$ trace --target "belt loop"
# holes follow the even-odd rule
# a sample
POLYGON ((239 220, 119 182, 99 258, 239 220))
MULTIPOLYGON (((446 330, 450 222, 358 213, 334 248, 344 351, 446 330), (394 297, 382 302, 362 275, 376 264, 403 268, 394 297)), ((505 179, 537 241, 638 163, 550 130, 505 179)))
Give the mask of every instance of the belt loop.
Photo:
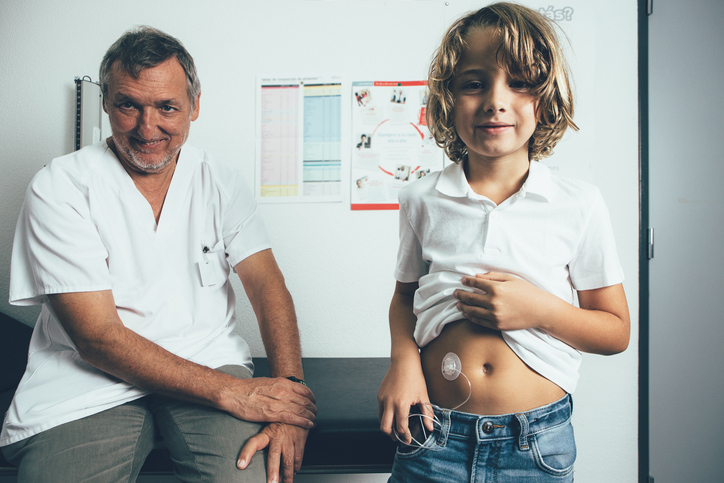
POLYGON ((514 414, 518 420, 520 426, 519 443, 518 441, 520 451, 525 451, 529 450, 528 437, 529 430, 529 426, 528 421, 526 415, 522 413, 514 414))
POLYGON ((445 409, 440 412, 441 425, 439 433, 437 439, 436 443, 440 446, 445 446, 450 429, 451 425, 450 410, 445 409))

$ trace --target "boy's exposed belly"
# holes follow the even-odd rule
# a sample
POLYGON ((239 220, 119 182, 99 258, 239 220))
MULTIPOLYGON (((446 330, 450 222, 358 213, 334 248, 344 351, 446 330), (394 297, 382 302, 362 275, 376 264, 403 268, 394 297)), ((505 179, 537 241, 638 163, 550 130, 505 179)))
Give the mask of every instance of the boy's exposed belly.
POLYGON ((463 375, 452 381, 445 380, 441 368, 443 357, 449 352, 457 354, 462 364, 462 371, 469 379, 473 389, 469 400, 456 410, 483 415, 496 415, 521 412, 555 402, 566 394, 559 386, 529 368, 506 344, 500 332, 483 327, 466 320, 461 320, 445 326, 440 335, 421 350, 421 361, 431 402, 441 407, 451 409, 463 402, 471 391, 463 375))

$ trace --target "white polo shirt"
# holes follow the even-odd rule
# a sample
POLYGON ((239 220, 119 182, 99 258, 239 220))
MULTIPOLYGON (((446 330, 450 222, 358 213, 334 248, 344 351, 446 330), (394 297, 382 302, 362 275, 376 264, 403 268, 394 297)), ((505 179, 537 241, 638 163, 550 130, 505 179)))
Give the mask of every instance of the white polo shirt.
MULTIPOLYGON (((445 325, 464 318, 453 295, 455 289, 472 290, 461 283, 463 277, 493 271, 515 275, 573 305, 576 291, 595 289, 618 284, 623 278, 607 209, 598 189, 593 185, 577 180, 552 176, 547 166, 532 161, 527 179, 520 191, 499 205, 473 191, 468 184, 462 166, 456 163, 410 185, 400 192, 400 242, 395 277, 400 283, 420 282, 412 303, 417 322, 414 335, 418 346, 423 347, 439 335, 445 325)), ((573 393, 577 384, 581 355, 577 350, 539 329, 503 331, 503 338, 509 346, 527 365, 568 392, 573 393)))
POLYGON ((36 175, 29 186, 16 229, 11 266, 10 303, 17 305, 44 304, 30 343, 28 365, 3 424, 0 446, 10 444, 61 424, 76 420, 141 397, 147 393, 83 362, 46 300, 48 294, 112 290, 121 321, 130 329, 179 356, 205 366, 218 367, 228 364, 244 365, 253 370, 248 344, 235 333, 235 296, 228 278, 235 264, 270 245, 253 196, 239 173, 200 150, 187 145, 182 149, 157 226, 151 207, 104 141, 54 160, 36 175))

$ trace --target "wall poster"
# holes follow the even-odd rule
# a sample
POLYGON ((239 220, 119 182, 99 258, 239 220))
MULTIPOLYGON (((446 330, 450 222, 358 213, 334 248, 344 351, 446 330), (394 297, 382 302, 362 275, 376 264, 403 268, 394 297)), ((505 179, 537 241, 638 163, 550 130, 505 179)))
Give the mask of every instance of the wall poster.
POLYGON ((398 193, 401 188, 418 179, 443 168, 444 153, 435 143, 428 130, 425 115, 426 111, 427 81, 411 81, 389 82, 352 82, 352 123, 351 190, 350 197, 352 210, 381 210, 398 209, 398 193))

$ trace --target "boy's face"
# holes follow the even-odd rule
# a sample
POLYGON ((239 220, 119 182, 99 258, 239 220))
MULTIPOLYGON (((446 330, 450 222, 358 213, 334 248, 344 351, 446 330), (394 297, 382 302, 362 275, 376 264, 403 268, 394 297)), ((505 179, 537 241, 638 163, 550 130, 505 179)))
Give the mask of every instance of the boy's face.
POLYGON ((452 92, 455 100, 454 117, 456 131, 468 149, 469 162, 507 161, 528 162, 528 144, 537 124, 536 111, 537 101, 531 93, 531 86, 520 80, 511 78, 506 71, 497 63, 496 52, 500 44, 499 37, 487 29, 478 29, 471 32, 466 39, 467 44, 457 65, 455 76, 452 82, 452 92))

